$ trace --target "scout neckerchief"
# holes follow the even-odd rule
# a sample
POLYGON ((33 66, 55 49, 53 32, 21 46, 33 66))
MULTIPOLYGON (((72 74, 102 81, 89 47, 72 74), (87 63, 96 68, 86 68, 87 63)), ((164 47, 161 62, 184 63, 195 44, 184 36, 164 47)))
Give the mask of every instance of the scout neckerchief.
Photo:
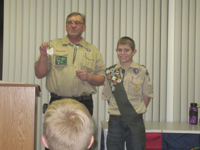
POLYGON ((73 43, 69 43, 67 44, 63 44, 63 46, 68 46, 69 45, 74 48, 73 59, 73 64, 74 62, 76 57, 77 49, 78 49, 80 44, 74 44, 76 43, 71 44, 73 43))
POLYGON ((73 58, 73 64, 74 62, 76 57, 76 53, 78 48, 78 44, 73 44, 74 51, 73 58))
MULTIPOLYGON (((76 57, 77 49, 80 47, 78 46, 85 48, 88 52, 92 51, 90 49, 85 47, 80 44, 70 43, 66 44, 63 44, 63 46, 68 46, 69 45, 73 47, 74 49, 73 60, 73 64, 74 62, 76 57)), ((85 55, 86 57, 86 52, 85 55)))
POLYGON ((80 44, 69 43, 67 44, 62 44, 62 46, 68 46, 69 45, 73 47, 74 49, 74 45, 77 46, 78 49, 78 46, 85 48, 89 53, 91 50, 90 48, 87 48, 80 44))
POLYGON ((146 141, 146 137, 144 124, 142 116, 142 114, 137 114, 137 113, 134 108, 129 101, 125 90, 123 84, 123 80, 122 82, 121 77, 119 71, 115 70, 114 69, 116 65, 116 64, 106 69, 106 72, 107 78, 110 84, 112 92, 114 96, 118 106, 120 112, 122 116, 132 131, 140 141, 143 149, 145 148, 146 141))

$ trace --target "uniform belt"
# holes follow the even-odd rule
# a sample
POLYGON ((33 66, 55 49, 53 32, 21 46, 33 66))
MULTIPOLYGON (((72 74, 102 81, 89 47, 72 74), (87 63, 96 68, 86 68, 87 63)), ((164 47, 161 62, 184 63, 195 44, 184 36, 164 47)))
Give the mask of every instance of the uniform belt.
POLYGON ((74 97, 68 97, 79 101, 84 100, 91 100, 92 96, 92 94, 88 95, 90 96, 86 96, 74 97))
MULTIPOLYGON (((110 115, 109 119, 110 118, 111 119, 121 121, 125 119, 120 115, 110 115)), ((138 114, 138 115, 142 117, 142 114, 138 114)))
POLYGON ((91 94, 87 96, 73 97, 68 97, 58 96, 57 94, 51 93, 51 97, 56 99, 60 99, 69 98, 74 99, 79 101, 86 100, 91 100, 92 98, 92 94, 91 94))
POLYGON ((121 115, 110 115, 109 119, 110 118, 111 119, 120 121, 124 119, 123 118, 121 115))

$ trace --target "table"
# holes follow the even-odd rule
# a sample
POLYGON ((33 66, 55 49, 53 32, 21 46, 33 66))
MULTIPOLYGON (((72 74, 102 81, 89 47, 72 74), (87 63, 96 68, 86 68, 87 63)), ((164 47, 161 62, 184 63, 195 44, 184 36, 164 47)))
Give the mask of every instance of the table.
MULTIPOLYGON (((185 150, 189 150, 194 148, 198 148, 198 146, 200 150, 200 124, 194 125, 192 125, 187 122, 144 122, 146 130, 146 149, 149 150, 160 150, 164 149, 171 150, 178 149, 185 150)), ((108 123, 107 121, 103 121, 101 122, 102 128, 102 133, 101 150, 106 150, 106 140, 108 129, 108 123)))

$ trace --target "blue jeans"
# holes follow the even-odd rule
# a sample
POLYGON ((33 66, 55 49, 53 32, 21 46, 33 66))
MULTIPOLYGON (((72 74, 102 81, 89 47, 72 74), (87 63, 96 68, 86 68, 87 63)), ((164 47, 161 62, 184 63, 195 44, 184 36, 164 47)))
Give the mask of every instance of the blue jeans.
POLYGON ((139 140, 134 134, 128 126, 126 122, 123 120, 121 120, 109 119, 108 133, 107 138, 107 150, 124 150, 125 148, 125 141, 126 143, 126 149, 129 150, 142 150, 141 142, 139 140))

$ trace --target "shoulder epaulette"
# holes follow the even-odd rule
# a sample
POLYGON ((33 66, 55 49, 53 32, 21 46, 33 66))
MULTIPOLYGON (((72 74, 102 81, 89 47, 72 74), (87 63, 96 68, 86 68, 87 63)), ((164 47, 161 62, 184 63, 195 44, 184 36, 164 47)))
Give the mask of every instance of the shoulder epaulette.
POLYGON ((145 68, 146 68, 146 66, 139 64, 142 66, 145 68))
POLYGON ((147 69, 146 66, 139 64, 139 65, 143 67, 146 75, 147 75, 148 77, 149 73, 147 69))

